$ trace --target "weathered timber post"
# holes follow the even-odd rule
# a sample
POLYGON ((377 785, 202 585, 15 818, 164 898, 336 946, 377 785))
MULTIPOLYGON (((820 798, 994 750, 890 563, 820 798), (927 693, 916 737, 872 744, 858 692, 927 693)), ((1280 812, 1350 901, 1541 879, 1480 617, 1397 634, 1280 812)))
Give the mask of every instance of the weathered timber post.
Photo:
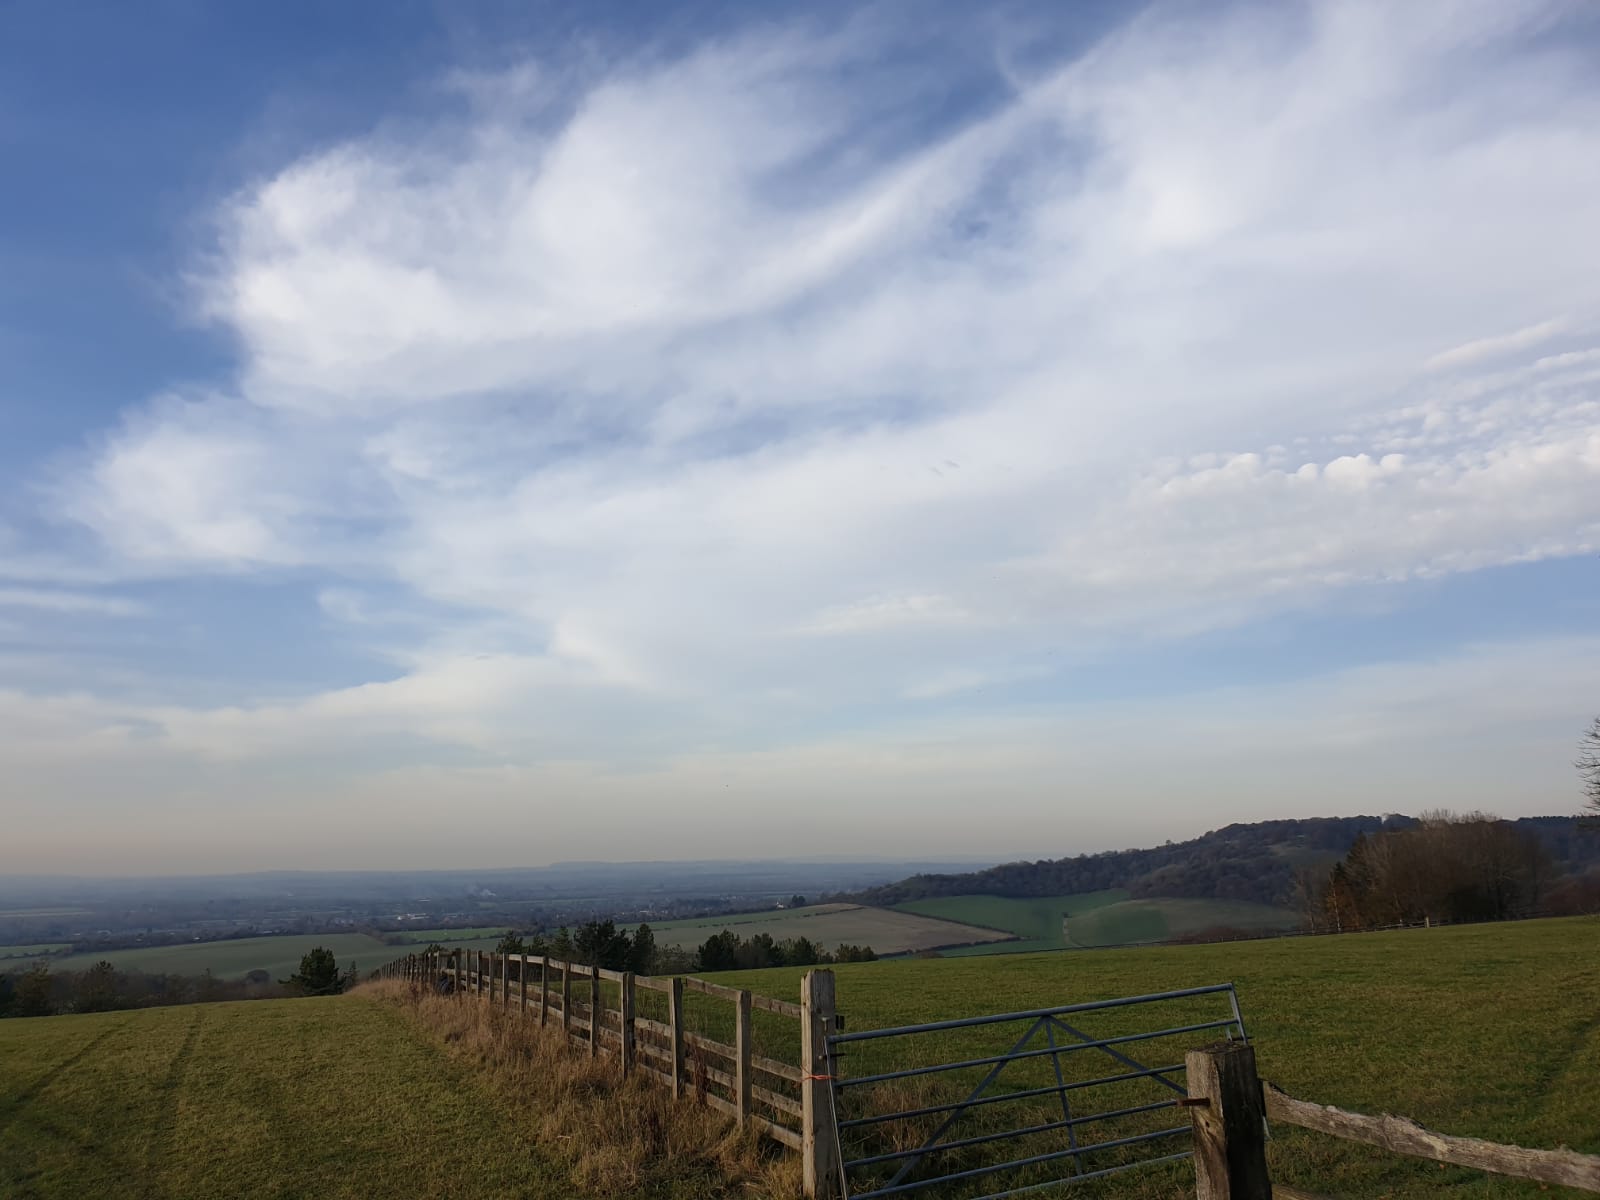
POLYGON ((569 960, 562 960, 561 966, 562 974, 561 1008, 562 1012, 562 1029, 564 1044, 571 1035, 571 1007, 572 1003, 571 988, 571 964, 569 960))
POLYGON ((824 1198, 834 1193, 839 1171, 828 1036, 835 1024, 835 980, 832 970, 821 969, 807 972, 803 978, 801 1003, 802 1139, 803 1190, 806 1198, 824 1198))
POLYGON ((590 1058, 598 1058, 601 1043, 601 1032, 603 1024, 603 1014, 599 970, 597 966, 590 966, 590 1001, 589 1008, 590 1058))
POLYGON ((540 973, 540 1011, 539 1018, 541 1027, 545 1026, 548 1018, 549 1000, 549 988, 548 975, 550 967, 550 959, 548 954, 541 956, 540 973))
POLYGON ((1264 1098, 1256 1071, 1253 1047, 1241 1041, 1227 1041, 1187 1053, 1186 1068, 1190 1114, 1193 1123, 1197 1200, 1271 1200, 1272 1190, 1266 1159, 1264 1098))
POLYGON ((517 955, 518 969, 519 1001, 519 1011, 525 1018, 528 1008, 528 993, 526 975, 528 963, 528 955, 517 955))
POLYGON ((748 1124, 751 1113, 751 1096, 752 1074, 751 1060, 752 1050, 751 1026, 752 1008, 751 991, 742 989, 739 994, 736 1009, 735 1059, 736 1063, 735 1096, 738 1123, 742 1128, 748 1124))
POLYGON ((684 987, 682 977, 673 977, 669 994, 669 1018, 671 1037, 672 1090, 675 1099, 682 1099, 685 1093, 684 987))
POLYGON ((624 972, 621 979, 619 1005, 621 1071, 625 1078, 632 1073, 635 1063, 635 1018, 634 973, 624 972))

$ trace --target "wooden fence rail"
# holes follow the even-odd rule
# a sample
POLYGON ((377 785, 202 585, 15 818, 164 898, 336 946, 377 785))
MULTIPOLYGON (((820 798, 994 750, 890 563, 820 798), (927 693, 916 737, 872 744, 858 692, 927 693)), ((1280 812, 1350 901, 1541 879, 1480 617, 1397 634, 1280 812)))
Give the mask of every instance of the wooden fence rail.
POLYGON ((1383 1148, 1392 1152, 1480 1170, 1600 1193, 1600 1157, 1566 1150, 1539 1150, 1437 1133, 1409 1119, 1388 1114, 1368 1116, 1295 1098, 1268 1081, 1263 1084, 1267 1118, 1383 1148))
POLYGON ((836 1022, 831 971, 810 971, 803 977, 801 1005, 692 977, 654 978, 541 956, 507 955, 460 949, 408 955, 380 968, 380 976, 463 997, 474 997, 545 1026, 558 1022, 569 1046, 593 1057, 616 1058, 623 1076, 637 1075, 671 1089, 675 1098, 691 1098, 732 1117, 741 1125, 805 1155, 806 1196, 825 1196, 837 1173, 830 1153, 835 1141, 831 1103, 818 1098, 829 1090, 800 1065, 826 1061, 825 1038, 836 1022), (795 1021, 799 1060, 790 1062, 755 1053, 753 1012, 757 1010, 795 1021), (731 1004, 732 1043, 691 1028, 686 991, 731 1004), (640 1014, 640 992, 661 994, 653 1004, 665 1007, 665 1021, 640 1014))
POLYGON ((1539 1150, 1435 1133, 1407 1118, 1390 1115, 1370 1116, 1298 1099, 1256 1076, 1253 1048, 1239 1041, 1189 1052, 1187 1058, 1188 1098, 1179 1102, 1189 1107, 1195 1133, 1195 1158, 1198 1200, 1316 1200, 1305 1192, 1271 1184, 1266 1161, 1264 1118, 1375 1146, 1409 1156, 1600 1193, 1600 1156, 1561 1150, 1539 1150))

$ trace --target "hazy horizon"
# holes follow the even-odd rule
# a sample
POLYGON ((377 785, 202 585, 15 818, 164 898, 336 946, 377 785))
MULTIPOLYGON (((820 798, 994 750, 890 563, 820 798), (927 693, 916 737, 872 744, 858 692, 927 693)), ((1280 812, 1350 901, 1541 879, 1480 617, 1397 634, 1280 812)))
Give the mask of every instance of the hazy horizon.
POLYGON ((1577 812, 1576 740, 1600 710, 1600 9, 1535 0, 1495 3, 815 4, 783 12, 702 0, 655 5, 287 4, 255 13, 160 1, 85 14, 41 5, 10 12, 0 44, 0 108, 11 179, 0 214, 0 872, 141 875, 567 860, 1044 857, 1181 840, 1235 821, 1450 808, 1520 816, 1577 812))

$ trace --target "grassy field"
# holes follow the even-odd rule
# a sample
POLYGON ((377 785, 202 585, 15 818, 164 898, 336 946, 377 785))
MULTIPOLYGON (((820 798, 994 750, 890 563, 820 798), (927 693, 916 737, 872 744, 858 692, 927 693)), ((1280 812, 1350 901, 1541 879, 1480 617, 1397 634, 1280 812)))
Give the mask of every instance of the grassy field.
POLYGON ((898 910, 995 928, 1016 934, 1020 940, 989 947, 974 947, 951 952, 957 954, 1017 953, 1038 950, 1119 945, 1161 941, 1215 926, 1261 929, 1290 928, 1298 922, 1295 913, 1269 906, 1222 900, 1156 899, 1130 900, 1126 891, 1117 889, 1036 899, 977 895, 910 901, 897 906, 898 910))
MULTIPOLYGON (((426 1037, 393 1010, 359 995, 335 999, 261 1002, 0 1022, 0 1194, 21 1196, 572 1195, 575 1189, 515 1117, 517 1088, 495 1085, 447 1039, 426 1037)), ((845 965, 835 968, 840 1006, 850 1031, 1233 981, 1265 1077, 1308 1099, 1363 1111, 1403 1113, 1444 1132, 1600 1154, 1600 917, 1322 938, 845 965)), ((1438 1166, 1288 1128, 1274 1128, 1270 1154, 1277 1181, 1336 1196, 1503 1198, 1562 1192, 1438 1166)), ((994 1053, 1018 1031, 989 1027, 857 1045, 841 1064, 848 1075, 994 1053)), ((1144 1200, 1181 1194, 1193 1187, 1181 1165, 1117 1176, 1073 1193, 1144 1200)), ((718 974, 719 981, 796 1000, 799 969, 718 974)), ((1104 1036, 1150 1028, 1151 1013, 1124 1008, 1078 1018, 1085 1033, 1104 1036)), ((758 1011, 758 1050, 776 1058, 793 1054, 794 1021, 758 1011)), ((1210 1036, 1190 1034, 1167 1046, 1141 1042, 1127 1052, 1152 1063, 1210 1036)), ((1182 1002, 1162 1015, 1173 1024, 1223 1011, 1214 999, 1182 1002)), ((1095 1050, 1073 1057, 1072 1071, 1122 1069, 1095 1050)), ((1025 1085, 1049 1059, 1008 1068, 1001 1087, 1025 1085)), ((907 1087, 898 1100, 937 1099, 942 1092, 907 1087)), ((1076 1112, 1094 1111, 1086 1091, 1076 1112)), ((1174 1122, 1170 1108, 1149 1119, 1174 1122)))
POLYGON ((389 935, 403 939, 406 943, 426 945, 435 942, 445 945, 467 944, 485 940, 497 941, 508 931, 506 926, 485 926, 474 928, 407 930, 397 931, 389 935))
POLYGON ((50 960, 52 968, 83 970, 104 959, 120 969, 199 976, 207 970, 219 978, 237 978, 255 969, 266 969, 274 979, 285 978, 298 968, 302 956, 317 945, 333 950, 342 970, 353 961, 363 973, 401 956, 404 948, 388 946, 369 936, 358 934, 312 934, 273 936, 117 950, 67 956, 50 960))
MULTIPOLYGON (((963 959, 844 965, 836 968, 839 1004, 852 1030, 1234 982, 1264 1077, 1305 1098, 1363 1111, 1404 1113, 1440 1131, 1538 1147, 1600 1149, 1600 918, 1569 919, 1320 938, 963 959)), ((1271 1156, 1277 1181, 1336 1196, 1503 1197, 1551 1194, 1541 1187, 1423 1163, 1295 1129, 1274 1129, 1271 1156)), ((990 1029, 860 1045, 845 1064, 853 1074, 997 1053, 1004 1033, 990 1029)), ((719 974, 718 981, 796 999, 799 971, 783 970, 719 974)), ((1182 1172, 1155 1168, 1143 1184, 1136 1174, 1113 1177, 1113 1196, 1169 1195, 1181 1190, 1182 1172)), ((1122 1010, 1085 1023, 1090 1032, 1117 1033, 1139 1028, 1137 1010, 1122 1010)))
POLYGON ((417 1037, 398 1014, 373 1003, 343 997, 191 1006, 135 1012, 0 1022, 0 1194, 10 1197, 124 1197, 470 1195, 554 1197, 569 1194, 466 1069, 451 1062, 441 1048, 417 1037))
POLYGON ((968 942, 992 942, 1005 938, 1007 934, 931 915, 846 904, 826 904, 783 910, 728 915, 699 919, 650 923, 658 944, 692 949, 726 928, 744 939, 765 932, 778 941, 803 936, 832 950, 842 943, 871 946, 879 955, 903 953, 968 942))

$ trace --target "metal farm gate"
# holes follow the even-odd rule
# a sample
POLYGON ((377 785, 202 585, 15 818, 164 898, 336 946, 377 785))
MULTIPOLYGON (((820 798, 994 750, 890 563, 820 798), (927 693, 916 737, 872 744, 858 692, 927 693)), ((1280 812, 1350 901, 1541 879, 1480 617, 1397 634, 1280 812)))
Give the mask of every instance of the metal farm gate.
POLYGON ((831 1034, 827 1039, 843 1194, 849 1200, 865 1200, 925 1192, 931 1196, 988 1200, 1093 1180, 1126 1171, 1156 1169, 1191 1157, 1192 1133, 1186 1103, 1184 1052, 1219 1037, 1247 1039, 1232 983, 1109 1000, 900 1027, 831 1034))

